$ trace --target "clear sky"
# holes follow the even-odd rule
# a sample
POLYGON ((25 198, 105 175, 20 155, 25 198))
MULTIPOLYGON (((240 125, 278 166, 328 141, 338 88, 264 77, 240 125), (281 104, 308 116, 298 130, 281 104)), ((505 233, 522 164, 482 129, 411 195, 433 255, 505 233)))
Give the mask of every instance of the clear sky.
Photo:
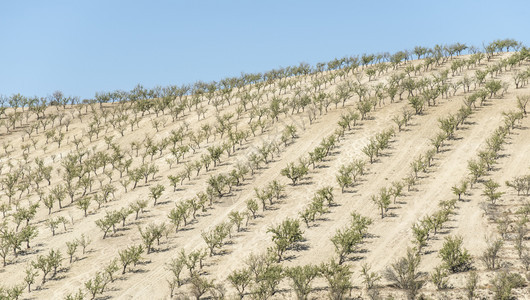
POLYGON ((29 96, 48 96, 56 90, 62 90, 66 96, 93 97, 96 91, 131 90, 138 82, 148 88, 161 85, 193 83, 198 80, 209 81, 238 75, 242 72, 262 72, 281 66, 328 61, 336 57, 366 53, 391 52, 412 48, 417 45, 428 46, 458 42, 478 46, 496 39, 513 38, 530 46, 530 0, 481 1, 426 1, 331 1, 211 0, 165 1, 63 0, 31 0, 0 1, 0 95, 19 93, 29 96))

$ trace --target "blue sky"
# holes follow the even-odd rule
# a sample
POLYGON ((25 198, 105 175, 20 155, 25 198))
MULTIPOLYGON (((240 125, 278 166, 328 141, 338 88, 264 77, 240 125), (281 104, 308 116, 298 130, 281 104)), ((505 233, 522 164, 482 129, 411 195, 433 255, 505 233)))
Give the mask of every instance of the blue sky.
POLYGON ((513 38, 530 46, 530 1, 288 1, 200 1, 116 1, 108 0, 72 1, 0 1, 0 95, 19 93, 29 96, 47 96, 59 89, 67 95, 91 98, 96 91, 131 90, 138 82, 148 88, 161 85, 193 83, 198 80, 209 81, 238 75, 242 72, 263 72, 273 68, 307 62, 312 64, 341 56, 412 49, 416 45, 428 46, 458 42, 478 46, 496 39, 513 38))

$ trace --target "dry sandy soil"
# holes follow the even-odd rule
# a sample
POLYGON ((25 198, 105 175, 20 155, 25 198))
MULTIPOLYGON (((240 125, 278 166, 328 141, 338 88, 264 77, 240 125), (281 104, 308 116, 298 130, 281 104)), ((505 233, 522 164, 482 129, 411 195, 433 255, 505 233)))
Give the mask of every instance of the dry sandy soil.
MULTIPOLYGON (((42 272, 38 274, 32 292, 23 292, 23 299, 61 299, 81 288, 85 293, 84 284, 128 246, 143 243, 137 227, 153 223, 171 225, 167 216, 176 203, 191 198, 206 188, 209 175, 230 172, 238 162, 242 163, 265 142, 277 140, 286 125, 296 125, 298 136, 252 175, 248 174, 241 186, 235 187, 229 195, 215 200, 213 205, 176 233, 173 229, 150 254, 143 253, 141 262, 123 275, 119 271, 114 282, 109 284, 99 298, 138 299, 168 299, 170 292, 167 281, 172 277, 165 265, 183 249, 187 252, 207 247, 200 234, 227 220, 231 211, 246 211, 246 200, 255 198, 254 188, 263 188, 274 179, 285 185, 284 196, 267 210, 259 210, 259 217, 250 221, 241 232, 232 231, 232 237, 213 257, 206 256, 201 275, 224 286, 227 298, 237 298, 235 290, 225 278, 234 270, 244 267, 246 259, 251 254, 261 254, 274 245, 266 229, 288 218, 298 218, 299 214, 310 202, 316 190, 331 185, 337 204, 308 228, 303 224, 304 240, 299 251, 288 250, 282 266, 319 264, 335 257, 334 247, 330 239, 337 230, 348 224, 351 211, 373 219, 369 234, 351 260, 345 261, 353 273, 351 297, 367 297, 360 266, 369 263, 372 271, 380 273, 413 246, 412 225, 437 210, 439 201, 455 199, 451 187, 468 177, 467 161, 477 157, 477 152, 485 147, 486 140, 504 121, 503 112, 516 111, 516 95, 530 94, 527 87, 515 89, 512 78, 515 71, 528 68, 528 63, 501 73, 494 78, 510 84, 507 93, 486 100, 485 105, 477 107, 467 121, 434 157, 433 164, 426 173, 420 172, 418 183, 391 205, 386 217, 382 219, 379 210, 369 198, 382 188, 409 175, 412 161, 432 147, 430 139, 440 132, 438 119, 457 112, 468 94, 461 88, 447 97, 438 97, 436 105, 427 107, 422 115, 413 115, 408 127, 392 136, 389 148, 372 164, 367 163, 367 172, 356 186, 342 193, 335 177, 340 166, 356 159, 368 160, 362 149, 377 132, 397 127, 391 118, 410 106, 404 92, 403 100, 391 102, 388 98, 353 129, 347 131, 330 154, 295 187, 279 170, 305 156, 338 128, 337 122, 342 114, 357 107, 358 97, 353 93, 344 106, 331 104, 327 113, 316 113, 316 119, 310 122, 307 111, 292 114, 282 114, 277 122, 269 122, 265 131, 249 137, 229 158, 224 152, 219 166, 195 174, 174 192, 167 176, 180 173, 186 164, 198 160, 208 146, 218 145, 228 139, 218 135, 202 142, 194 154, 191 150, 181 162, 170 167, 166 160, 172 157, 169 147, 153 159, 159 170, 154 179, 144 183, 142 179, 136 189, 123 190, 118 171, 112 173, 112 183, 117 189, 111 200, 99 208, 93 200, 87 217, 67 198, 62 209, 55 205, 50 216, 47 208, 41 203, 31 224, 38 228, 38 235, 27 250, 24 243, 19 256, 7 255, 7 266, 0 268, 0 284, 7 287, 23 283, 25 266, 51 249, 59 249, 65 258, 57 277, 41 284, 42 272), (146 210, 136 221, 133 214, 127 218, 125 228, 119 223, 117 233, 110 232, 105 240, 95 221, 104 217, 105 212, 120 209, 139 199, 149 199, 149 188, 161 183, 166 189, 154 207, 151 199, 146 210), (65 244, 83 235, 92 238, 84 256, 78 248, 73 263, 68 263, 65 244), (45 223, 46 218, 64 216, 69 220, 65 230, 61 224, 54 236, 45 223)), ((141 141, 148 136, 159 142, 185 123, 195 132, 204 124, 215 125, 217 115, 234 112, 240 100, 234 95, 234 100, 220 107, 219 112, 204 102, 207 112, 199 121, 194 107, 173 123, 167 109, 158 118, 153 112, 143 116, 133 132, 128 125, 123 136, 109 125, 90 143, 87 134, 93 111, 78 117, 79 111, 73 107, 47 109, 46 114, 63 113, 72 120, 68 132, 55 121, 55 127, 65 133, 65 140, 59 148, 56 142, 47 143, 44 129, 30 135, 37 145, 29 148, 29 166, 37 156, 53 168, 51 186, 41 182, 40 189, 46 195, 55 186, 63 182, 61 163, 69 152, 75 151, 74 137, 81 138, 83 150, 108 152, 103 136, 110 136, 133 160, 133 167, 141 165, 142 157, 129 150, 131 141, 141 141), (154 119, 167 121, 157 133, 152 124, 154 119)), ((438 253, 447 235, 462 235, 465 247, 474 258, 473 265, 479 275, 479 295, 488 298, 492 297, 490 280, 495 276, 495 271, 488 271, 478 258, 486 247, 486 239, 498 236, 497 226, 483 208, 485 201, 479 182, 456 205, 455 212, 441 232, 430 238, 421 255, 420 271, 431 272, 441 261, 438 253)), ((513 213, 526 200, 504 184, 505 180, 530 173, 530 118, 524 118, 509 135, 495 167, 486 177, 501 183, 499 190, 504 193, 497 205, 499 211, 510 211, 512 220, 517 219, 513 213)), ((33 120, 7 133, 4 126, 0 129, 2 143, 10 146, 1 159, 3 179, 10 171, 9 162, 14 166, 24 165, 23 145, 30 143, 26 129, 33 120)), ((467 272, 449 275, 450 288, 439 292, 430 281, 420 291, 433 298, 466 299, 464 288, 467 272)), ((514 247, 514 239, 506 239, 501 258, 509 271, 525 274, 514 247)), ((484 59, 481 64, 448 77, 449 82, 457 82, 467 74, 472 77, 476 69, 485 69, 512 54, 506 53, 495 56, 489 63, 484 59)), ((402 65, 395 70, 389 69, 370 81, 367 76, 358 77, 362 83, 372 86, 386 82, 392 74, 403 72, 406 65, 402 65)), ((261 89, 263 105, 267 104, 273 93, 280 98, 294 97, 294 87, 281 94, 271 86, 261 89)), ((327 298, 327 283, 318 277, 312 284, 314 289, 309 298, 327 298)), ((405 297, 402 291, 391 286, 384 278, 380 283, 380 293, 400 299, 405 297)), ((319 87, 331 94, 345 80, 356 81, 356 76, 351 73, 319 87)), ((280 291, 271 298, 296 298, 287 278, 280 283, 280 291)), ((25 207, 38 201, 37 187, 21 195, 20 206, 25 207)), ((175 290, 174 297, 192 297, 191 284, 187 282, 175 290)), ((414 78, 428 77, 450 67, 451 60, 435 69, 410 76, 414 78)), ((245 112, 236 122, 238 130, 248 130, 249 112, 245 112)), ((313 87, 314 76, 297 78, 297 86, 313 87)), ((521 300, 529 297, 528 286, 513 292, 521 300)), ((13 229, 15 206, 5 219, 13 229)), ((97 179, 89 195, 101 192, 97 179)), ((102 110, 113 111, 119 104, 106 104, 102 110)), ((106 184, 109 180, 100 169, 98 175, 106 184)), ((188 270, 182 270, 183 280, 188 280, 188 270)), ((0 202, 7 203, 7 195, 2 195, 0 202)), ((317 75, 322 78, 330 76, 330 72, 317 75)), ((94 110, 100 115, 102 109, 95 105, 94 110)), ((134 113, 130 110, 125 113, 132 119, 134 113)), ((423 61, 413 61, 406 64, 419 64, 423 61)), ((255 93, 256 87, 247 87, 255 93)), ((463 56, 453 59, 468 59, 463 56)))

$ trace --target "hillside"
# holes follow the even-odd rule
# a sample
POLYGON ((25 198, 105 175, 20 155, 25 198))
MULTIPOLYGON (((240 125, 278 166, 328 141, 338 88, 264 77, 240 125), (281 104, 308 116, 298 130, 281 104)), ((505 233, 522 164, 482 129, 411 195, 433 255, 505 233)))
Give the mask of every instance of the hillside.
POLYGON ((59 95, 53 105, 35 101, 30 105, 5 107, 1 113, 0 204, 2 215, 0 252, 6 264, 0 270, 0 286, 17 295, 16 287, 23 287, 22 299, 75 299, 77 291, 87 299, 98 299, 240 298, 233 282, 247 283, 242 298, 305 298, 292 287, 293 278, 311 278, 309 298, 341 297, 365 299, 390 296, 399 299, 418 296, 453 299, 469 297, 469 278, 477 273, 476 297, 493 298, 499 285, 505 288, 518 279, 505 274, 520 274, 523 284, 515 284, 511 293, 518 298, 527 298, 530 260, 528 226, 530 176, 530 122, 525 110, 530 94, 526 85, 530 76, 530 60, 526 48, 508 53, 500 50, 464 55, 422 55, 416 61, 394 56, 378 61, 338 62, 336 67, 309 70, 303 65, 260 80, 247 75, 244 82, 225 81, 216 87, 201 83, 190 89, 135 90, 127 96, 100 94, 96 100, 72 104, 59 95), (439 269, 447 287, 438 288, 431 279, 436 267, 444 265, 440 252, 449 237, 460 237, 473 263, 439 269), (418 290, 403 288, 391 281, 386 270, 407 254, 407 248, 420 265, 416 265, 418 290), (496 240, 500 246, 493 268, 480 259, 496 240), (377 278, 369 288, 363 268, 377 278), (37 274, 28 292, 28 272, 37 274), (320 271, 308 267, 305 273, 295 266, 320 266, 320 271), (91 241, 83 250, 82 239, 91 241), (506 184, 519 183, 518 190, 506 184), (180 287, 172 270, 179 274, 180 287), (49 270, 43 282, 43 269, 49 270))

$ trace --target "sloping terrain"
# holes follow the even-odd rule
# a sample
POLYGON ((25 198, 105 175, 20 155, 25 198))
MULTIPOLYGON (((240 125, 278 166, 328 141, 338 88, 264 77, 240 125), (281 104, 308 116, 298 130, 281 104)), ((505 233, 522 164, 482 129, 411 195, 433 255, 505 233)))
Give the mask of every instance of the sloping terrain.
POLYGON ((189 297, 238 298, 238 292, 228 277, 242 271, 239 283, 251 278, 243 293, 243 298, 297 298, 292 284, 296 266, 322 266, 311 284, 309 298, 324 298, 336 290, 336 297, 413 297, 408 288, 401 288, 389 279, 385 271, 411 248, 420 260, 418 270, 419 294, 452 299, 467 297, 470 271, 479 275, 475 294, 488 298, 495 296, 494 278, 508 272, 521 274, 524 286, 516 285, 511 293, 520 298, 527 297, 528 237, 527 233, 528 193, 523 187, 519 193, 505 183, 530 174, 530 122, 523 110, 528 97, 529 58, 525 51, 466 55, 371 63, 366 65, 348 64, 326 71, 298 72, 294 75, 218 86, 196 85, 193 90, 132 90, 127 101, 108 102, 117 95, 99 95, 100 102, 9 107, 0 116, 3 125, 0 130, 3 147, 1 159, 2 251, 6 264, 0 271, 0 285, 13 292, 13 287, 23 287, 22 299, 59 299, 81 293, 87 298, 158 299, 189 297), (448 237, 460 236, 473 261, 470 268, 456 272, 447 271, 447 287, 438 289, 431 279, 434 269, 444 263, 439 253, 448 237), (352 212, 371 220, 340 261, 336 233, 350 231, 352 212), (498 267, 489 268, 480 258, 492 240, 503 240, 498 267), (299 239, 273 230, 285 220, 296 222, 303 235, 299 239), (342 189, 337 178, 340 171, 353 162, 365 172, 353 167, 345 176, 355 181, 342 189), (501 192, 499 199, 490 200, 484 191, 489 179, 500 185, 493 192, 501 192), (344 288, 333 286, 329 274, 338 274, 346 271, 344 288), (363 267, 382 276, 368 288, 363 267), (419 243, 413 226, 427 231, 424 243, 419 243), (466 181, 467 188, 459 201, 454 189, 466 181), (481 170, 475 178, 468 162, 476 161, 481 170), (430 225, 438 214, 446 217, 436 229, 430 225), (132 247, 142 245, 138 261, 134 261, 132 247), (171 268, 182 269, 178 286, 171 268), (28 273, 37 273, 28 292, 28 273), (501 139, 499 148, 493 151, 492 139, 501 139), (41 280, 47 264, 50 268, 45 281, 41 280), (84 251, 79 240, 90 239, 84 251), (375 147, 378 153, 369 158, 369 150, 375 147), (442 142, 437 150, 434 145, 438 136, 442 142), (54 251, 59 251, 61 259, 53 259, 54 251), (294 171, 287 177, 289 163, 294 171), (248 202, 255 200, 257 211, 248 202))

